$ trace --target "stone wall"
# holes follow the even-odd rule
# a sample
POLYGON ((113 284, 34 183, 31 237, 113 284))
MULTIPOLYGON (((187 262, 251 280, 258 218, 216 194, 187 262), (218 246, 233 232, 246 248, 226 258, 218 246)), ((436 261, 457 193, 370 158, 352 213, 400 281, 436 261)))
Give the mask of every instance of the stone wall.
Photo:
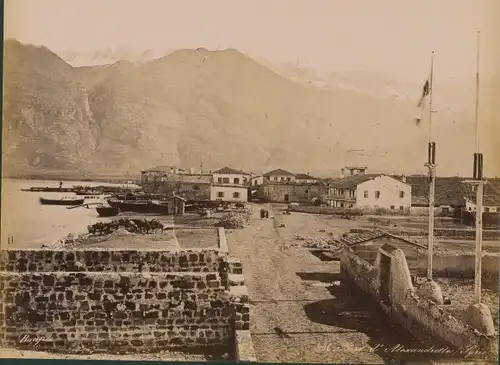
POLYGON ((151 350, 168 346, 224 345, 229 342, 231 325, 234 309, 229 296, 224 297, 225 288, 218 273, 103 273, 91 272, 13 273, 1 273, 0 280, 3 319, 0 331, 2 344, 30 348, 30 343, 21 339, 42 340, 36 348, 51 350, 62 348, 72 351, 80 351, 85 348, 93 347, 106 351, 115 349, 151 350))
MULTIPOLYGON (((391 277, 389 291, 391 299, 389 312, 393 318, 404 326, 419 339, 425 342, 431 341, 432 345, 441 344, 456 349, 466 346, 479 346, 479 348, 489 348, 491 341, 468 324, 453 316, 443 308, 429 300, 417 296, 412 284, 409 270, 403 252, 394 247, 390 253, 391 258, 390 273, 391 277)), ((341 273, 345 279, 371 298, 376 303, 380 303, 380 280, 378 276, 379 271, 378 266, 381 261, 381 251, 373 266, 355 255, 349 248, 345 248, 340 254, 341 266, 341 273)))
POLYGON ((352 208, 350 209, 346 209, 330 207, 320 206, 291 206, 289 210, 302 213, 319 214, 329 214, 334 215, 351 214, 362 215, 362 212, 360 210, 352 208))
MULTIPOLYGON (((434 235, 436 238, 445 239, 470 240, 475 240, 475 229, 461 229, 439 228, 435 228, 434 235)), ((391 233, 401 235, 416 237, 427 237, 428 233, 427 233, 426 229, 418 230, 409 230, 393 229, 387 228, 386 230, 391 233)), ((500 230, 489 230, 483 229, 483 240, 500 240, 500 230)))
POLYGON ((0 271, 7 271, 24 272, 28 271, 47 272, 68 271, 75 272, 85 271, 98 272, 137 272, 141 271, 158 272, 218 272, 225 256, 219 254, 219 250, 195 249, 177 251, 135 250, 117 251, 102 249, 95 249, 90 251, 81 250, 77 251, 67 250, 8 250, 0 251, 0 271))
POLYGON ((104 250, 82 251, 20 250, 0 252, 0 345, 33 349, 33 342, 37 343, 37 349, 65 352, 121 352, 154 351, 172 347, 229 346, 234 343, 234 329, 249 330, 248 296, 242 277, 242 266, 239 260, 229 257, 226 248, 222 250, 146 251, 112 251, 104 250))

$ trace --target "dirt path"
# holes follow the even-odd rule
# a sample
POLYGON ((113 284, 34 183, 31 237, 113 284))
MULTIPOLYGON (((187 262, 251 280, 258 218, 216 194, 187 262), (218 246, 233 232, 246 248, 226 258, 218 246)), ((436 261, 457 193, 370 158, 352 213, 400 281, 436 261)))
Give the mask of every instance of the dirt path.
POLYGON ((230 253, 242 260, 245 280, 250 295, 251 332, 258 361, 299 362, 375 363, 385 363, 384 357, 370 349, 378 344, 396 344, 407 340, 398 335, 390 335, 394 330, 383 318, 351 293, 339 281, 339 263, 335 261, 325 262, 321 261, 304 248, 290 245, 290 226, 297 230, 306 229, 311 225, 309 221, 314 216, 282 216, 273 211, 273 207, 267 206, 273 219, 261 220, 258 216, 258 206, 254 218, 245 229, 228 232, 228 241, 230 253), (280 227, 281 222, 286 222, 287 228, 280 227))

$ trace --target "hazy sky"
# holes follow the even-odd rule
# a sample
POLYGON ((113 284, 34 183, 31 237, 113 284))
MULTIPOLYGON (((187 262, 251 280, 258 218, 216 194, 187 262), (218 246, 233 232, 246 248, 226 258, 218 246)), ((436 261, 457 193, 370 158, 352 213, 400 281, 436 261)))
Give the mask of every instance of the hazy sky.
POLYGON ((244 53, 279 61, 298 63, 322 71, 332 71, 357 69, 381 72, 394 76, 422 80, 428 72, 431 50, 436 52, 435 63, 436 73, 444 78, 465 76, 475 73, 476 30, 482 31, 482 71, 485 76, 492 71, 491 45, 496 31, 494 15, 499 9, 500 0, 257 0, 248 1, 226 0, 6 0, 5 13, 5 36, 16 38, 23 42, 44 45, 57 53, 69 50, 85 51, 126 46, 141 49, 169 49, 205 47, 211 49, 235 48, 244 53))

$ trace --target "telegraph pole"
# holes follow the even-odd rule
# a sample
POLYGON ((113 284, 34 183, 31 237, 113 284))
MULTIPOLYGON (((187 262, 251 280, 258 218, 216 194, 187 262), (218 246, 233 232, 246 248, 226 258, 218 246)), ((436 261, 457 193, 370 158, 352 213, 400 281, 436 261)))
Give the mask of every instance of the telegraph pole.
POLYGON ((433 114, 432 105, 433 79, 433 68, 434 50, 431 56, 431 67, 429 85, 429 132, 428 155, 428 160, 425 166, 427 166, 429 170, 429 205, 428 212, 429 216, 428 227, 428 257, 427 278, 432 281, 433 259, 434 217, 435 192, 436 162, 435 164, 436 143, 432 141, 432 112, 433 114))

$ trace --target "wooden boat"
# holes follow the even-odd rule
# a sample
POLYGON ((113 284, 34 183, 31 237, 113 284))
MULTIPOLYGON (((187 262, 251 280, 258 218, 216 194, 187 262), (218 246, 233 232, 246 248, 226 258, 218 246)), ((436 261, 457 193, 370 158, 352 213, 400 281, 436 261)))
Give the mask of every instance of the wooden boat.
POLYGON ((93 196, 105 194, 104 193, 103 191, 95 190, 79 190, 74 192, 76 193, 74 194, 81 196, 93 196))
POLYGON ((100 207, 96 207, 96 210, 100 217, 108 217, 115 216, 119 214, 120 209, 116 207, 98 206, 100 207))
POLYGON ((31 187, 28 189, 21 189, 21 191, 30 192, 60 192, 69 193, 73 191, 73 188, 65 188, 47 187, 31 187))
POLYGON ((169 214, 169 207, 167 203, 154 202, 149 200, 127 201, 114 201, 110 199, 108 202, 112 207, 117 207, 120 211, 140 213, 150 213, 165 214, 169 214))
POLYGON ((74 199, 68 198, 56 199, 52 199, 40 198, 40 203, 43 205, 81 205, 84 203, 84 199, 74 199))

